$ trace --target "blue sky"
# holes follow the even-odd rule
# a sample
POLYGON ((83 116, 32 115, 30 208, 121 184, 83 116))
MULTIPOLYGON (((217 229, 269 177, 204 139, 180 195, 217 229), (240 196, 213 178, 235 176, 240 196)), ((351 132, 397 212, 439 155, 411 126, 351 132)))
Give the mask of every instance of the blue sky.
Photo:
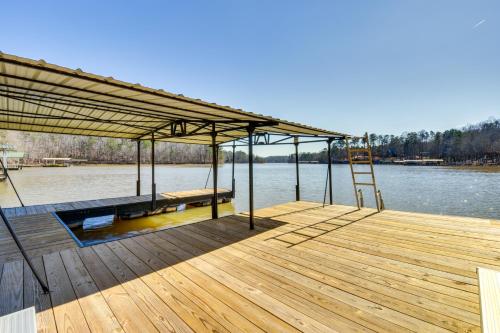
MULTIPOLYGON (((359 134, 365 131, 392 134, 419 129, 443 130, 500 116, 500 1, 492 1, 243 1, 83 1, 79 3, 69 1, 3 2, 2 7, 2 27, 0 31, 0 51, 54 63, 178 93, 251 111, 338 131, 359 134)), ((261 152, 266 155, 279 150, 268 149, 261 152)), ((279 152, 289 151, 280 147, 279 152)))

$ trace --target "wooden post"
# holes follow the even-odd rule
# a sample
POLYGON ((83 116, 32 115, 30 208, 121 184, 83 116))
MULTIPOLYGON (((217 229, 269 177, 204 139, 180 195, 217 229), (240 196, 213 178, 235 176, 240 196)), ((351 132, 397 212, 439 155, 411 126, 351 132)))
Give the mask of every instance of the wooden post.
POLYGON ((248 151, 249 174, 249 224, 250 230, 254 230, 254 213, 253 190, 253 134, 254 130, 253 126, 248 126, 248 147, 249 153, 248 151))
POLYGON ((364 207, 364 199, 363 194, 361 189, 358 189, 358 199, 360 207, 364 207))
POLYGON ((295 153, 296 174, 296 201, 300 201, 300 187, 299 168, 299 163, 298 146, 299 144, 298 137, 294 137, 295 153))
POLYGON ((151 146, 151 155, 152 175, 152 198, 151 207, 152 211, 156 210, 156 193, 155 174, 155 145, 154 132, 152 133, 151 146))
POLYGON ((215 125, 213 123, 211 137, 212 135, 212 158, 213 180, 213 187, 212 210, 212 219, 218 219, 218 199, 217 186, 218 164, 218 147, 216 143, 216 138, 217 134, 215 131, 215 125))

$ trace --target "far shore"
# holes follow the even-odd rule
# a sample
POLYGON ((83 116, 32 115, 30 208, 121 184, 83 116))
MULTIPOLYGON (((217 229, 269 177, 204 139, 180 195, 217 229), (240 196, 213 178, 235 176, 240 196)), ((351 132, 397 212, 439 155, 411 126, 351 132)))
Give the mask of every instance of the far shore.
MULTIPOLYGON (((438 167, 457 170, 480 172, 495 173, 500 173, 500 165, 438 165, 438 167)), ((156 166, 160 166, 177 167, 181 168, 184 167, 211 167, 212 163, 155 163, 156 166)), ((73 166, 87 166, 91 167, 108 166, 115 166, 138 165, 135 163, 100 163, 86 162, 88 163, 77 164, 73 164, 73 166)), ((23 168, 42 168, 42 165, 24 165, 23 168)), ((264 162, 253 162, 256 164, 280 164, 282 163, 264 162)), ((141 166, 149 167, 152 165, 149 163, 141 163, 141 166)), ((382 165, 396 165, 398 164, 392 163, 379 163, 382 165)), ((232 162, 220 162, 219 165, 230 164, 232 162)), ((325 163, 300 163, 303 164, 327 164, 325 163)), ((249 162, 236 162, 236 164, 246 164, 249 162)), ((335 162, 332 164, 347 164, 345 163, 341 163, 335 162)), ((419 165, 422 167, 430 167, 427 165, 419 165)), ((294 164, 292 163, 284 163, 287 164, 294 164)), ((405 166, 403 165, 397 165, 400 166, 405 166)))
POLYGON ((461 166, 446 166, 446 168, 459 170, 470 171, 482 172, 493 173, 499 173, 500 171, 500 165, 483 165, 485 166, 477 165, 463 165, 461 166))

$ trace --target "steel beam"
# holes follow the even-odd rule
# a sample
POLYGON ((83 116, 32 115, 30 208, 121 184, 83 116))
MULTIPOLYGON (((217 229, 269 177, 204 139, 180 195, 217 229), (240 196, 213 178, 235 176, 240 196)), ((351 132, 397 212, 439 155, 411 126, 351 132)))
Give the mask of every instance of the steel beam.
POLYGON ((156 194, 155 173, 155 143, 154 132, 152 133, 151 146, 151 161, 152 179, 151 177, 152 185, 152 196, 151 207, 152 211, 156 210, 156 194))
MULTIPOLYGON (((325 139, 338 140, 344 140, 344 138, 332 137, 328 138, 326 137, 322 137, 322 139, 312 140, 300 141, 301 144, 312 143, 325 142, 325 139)), ((267 144, 261 144, 264 145, 292 145, 295 143, 293 142, 282 142, 282 140, 279 140, 279 142, 271 142, 267 144)), ((246 144, 238 144, 235 146, 240 147, 245 147, 248 145, 246 144)), ((221 147, 232 147, 230 146, 221 144, 221 147)), ((297 137, 306 138, 310 138, 307 136, 300 136, 300 135, 297 137)), ((290 138, 285 138, 288 139, 290 138)))
POLYGON ((250 126, 249 125, 248 129, 248 152, 249 174, 249 224, 250 230, 254 230, 254 215, 253 180, 253 137, 254 127, 250 126))
POLYGON ((329 202, 331 206, 333 203, 333 190, 332 186, 333 182, 332 177, 332 165, 331 146, 332 141, 330 138, 327 142, 328 146, 327 155, 328 153, 328 169, 329 189, 329 202))
POLYGON ((295 153, 296 174, 296 201, 300 201, 300 186, 299 167, 299 161, 298 148, 299 142, 298 137, 294 137, 295 153))
POLYGON ((213 180, 213 187, 212 210, 212 219, 218 219, 218 196, 217 187, 218 165, 218 147, 216 143, 216 138, 217 134, 215 131, 215 123, 211 126, 213 131, 211 135, 212 137, 212 158, 213 180))
MULTIPOLYGON (((180 133, 173 135, 163 135, 158 138, 162 139, 177 138, 181 138, 193 136, 211 136, 214 131, 217 134, 222 134, 222 133, 247 129, 248 125, 244 125, 246 126, 241 126, 225 128, 220 130, 215 130, 214 125, 211 131, 195 132, 184 133, 184 134, 180 133)), ((255 122, 251 125, 254 127, 258 127, 273 126, 279 124, 273 120, 268 122, 255 122)), ((232 124, 238 124, 242 122, 235 122, 232 124)), ((223 123, 226 125, 227 123, 223 123)))
POLYGON ((233 140, 232 153, 232 190, 232 197, 234 200, 235 196, 235 148, 236 146, 234 141, 233 140))
POLYGON ((137 143, 137 172, 136 191, 136 195, 139 196, 141 195, 141 153, 140 149, 141 145, 141 141, 138 140, 137 143))

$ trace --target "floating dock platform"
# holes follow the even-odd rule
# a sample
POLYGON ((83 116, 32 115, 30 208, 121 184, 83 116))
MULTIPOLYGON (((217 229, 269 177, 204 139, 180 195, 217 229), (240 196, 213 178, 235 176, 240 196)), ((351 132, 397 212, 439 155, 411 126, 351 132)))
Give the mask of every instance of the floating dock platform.
MULTIPOLYGON (((27 215, 41 214, 55 212, 64 212, 64 213, 112 209, 116 210, 119 213, 133 212, 150 210, 152 198, 151 194, 146 195, 134 196, 90 200, 50 204, 32 205, 20 207, 3 208, 6 217, 21 217, 27 215)), ((156 198, 157 208, 168 207, 173 207, 182 204, 192 204, 205 202, 209 202, 213 196, 213 188, 202 189, 172 192, 157 193, 156 198)), ((232 191, 220 187, 217 191, 218 195, 218 199, 227 200, 233 197, 232 191)))
MULTIPOLYGON (((480 332, 480 313, 477 266, 500 271, 500 220, 445 216, 372 209, 298 201, 255 211, 255 230, 248 230, 248 216, 244 214, 223 217, 80 249, 71 239, 65 243, 34 241, 34 237, 51 234, 56 239, 61 230, 55 230, 50 222, 51 214, 47 212, 13 217, 16 228, 36 266, 52 291, 44 295, 24 260, 0 256, 0 316, 34 306, 39 332, 73 331, 80 332, 98 331, 153 332, 161 331, 274 332, 480 332)), ((0 254, 13 244, 2 224, 0 254)))

